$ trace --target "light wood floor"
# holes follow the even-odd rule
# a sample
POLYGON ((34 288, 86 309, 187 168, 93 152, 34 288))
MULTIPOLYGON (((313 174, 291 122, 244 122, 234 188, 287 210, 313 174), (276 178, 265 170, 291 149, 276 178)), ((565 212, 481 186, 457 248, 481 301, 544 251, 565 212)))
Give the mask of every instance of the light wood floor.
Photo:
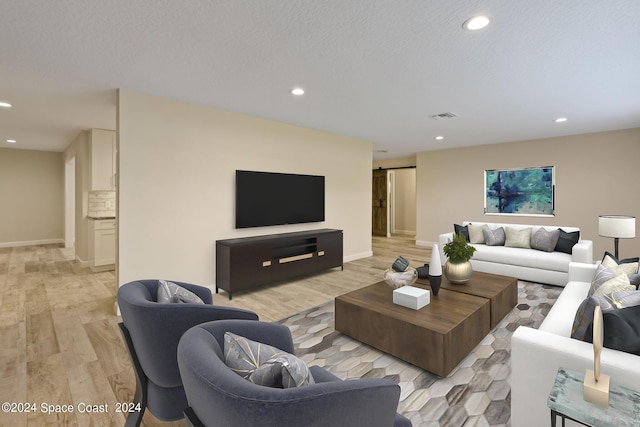
MULTIPOLYGON (((35 403, 36 411, 28 413, 0 413, 0 426, 123 426, 125 417, 115 412, 116 402, 131 402, 135 382, 132 368, 117 326, 120 319, 113 313, 117 286, 113 272, 95 273, 79 268, 72 251, 51 245, 0 249, 0 402, 35 403), (76 408, 81 404, 109 405, 106 413, 79 413, 76 408), (42 405, 73 405, 74 413, 55 412, 45 415, 42 405)), ((431 249, 416 246, 412 236, 397 236, 390 238, 373 238, 374 256, 345 264, 344 271, 336 269, 300 280, 261 288, 251 292, 237 293, 230 302, 224 292, 214 296, 214 304, 246 308, 255 311, 264 321, 275 321, 329 301, 341 294, 381 280, 383 271, 389 267, 398 255, 404 255, 414 268, 428 262, 431 249)), ((144 417, 144 426, 186 426, 186 422, 166 423, 160 422, 147 412, 144 417)))

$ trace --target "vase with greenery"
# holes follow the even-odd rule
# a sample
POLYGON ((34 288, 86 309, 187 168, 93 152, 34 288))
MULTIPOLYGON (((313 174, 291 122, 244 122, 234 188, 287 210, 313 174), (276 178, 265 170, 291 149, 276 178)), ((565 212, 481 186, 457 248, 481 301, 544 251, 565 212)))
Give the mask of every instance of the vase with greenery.
POLYGON ((464 284, 471 278, 472 272, 472 267, 469 261, 477 249, 468 243, 465 237, 462 233, 454 234, 453 240, 443 246, 443 252, 448 258, 444 266, 444 273, 449 282, 456 284, 464 284))

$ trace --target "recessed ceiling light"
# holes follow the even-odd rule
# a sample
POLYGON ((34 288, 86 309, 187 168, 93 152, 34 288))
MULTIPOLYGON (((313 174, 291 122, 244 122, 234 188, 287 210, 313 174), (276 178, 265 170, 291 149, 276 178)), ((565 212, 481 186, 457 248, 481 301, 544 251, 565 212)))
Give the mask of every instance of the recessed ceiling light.
POLYGON ((12 139, 7 139, 6 142, 12 144, 18 143, 17 142, 17 141, 12 139))
POLYGON ((10 108, 13 106, 10 103, 6 102, 0 101, 0 107, 6 108, 10 108))
POLYGON ((435 139, 438 140, 443 140, 444 138, 444 136, 436 136, 435 139))
POLYGON ((554 122, 559 123, 566 122, 568 119, 565 117, 559 117, 561 118, 556 118, 554 121, 554 122))
POLYGON ((295 88, 291 90, 291 92, 293 95, 300 96, 304 94, 305 93, 304 89, 300 88, 295 88))
POLYGON ((467 30, 473 31, 481 29, 485 27, 490 23, 490 19, 486 16, 477 16, 470 18, 464 22, 462 27, 467 30))

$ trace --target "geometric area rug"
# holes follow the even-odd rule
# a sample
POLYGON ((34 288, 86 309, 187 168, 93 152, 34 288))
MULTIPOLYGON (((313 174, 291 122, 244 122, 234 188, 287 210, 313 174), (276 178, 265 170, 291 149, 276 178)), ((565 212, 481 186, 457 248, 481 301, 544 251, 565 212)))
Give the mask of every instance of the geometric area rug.
POLYGON ((510 341, 513 331, 521 325, 538 328, 561 292, 563 288, 518 281, 518 304, 447 377, 442 378, 344 335, 334 330, 334 301, 329 302, 278 322, 289 327, 292 332, 296 354, 310 366, 321 366, 342 379, 373 378, 388 378, 398 383, 402 389, 397 411, 411 420, 414 427, 461 427, 510 426, 510 341))

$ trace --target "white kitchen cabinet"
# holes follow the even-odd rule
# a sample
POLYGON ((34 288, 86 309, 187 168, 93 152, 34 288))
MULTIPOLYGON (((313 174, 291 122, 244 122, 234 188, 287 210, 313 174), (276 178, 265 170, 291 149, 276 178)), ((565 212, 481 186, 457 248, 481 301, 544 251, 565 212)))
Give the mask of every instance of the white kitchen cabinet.
POLYGON ((92 269, 101 271, 108 270, 115 268, 116 256, 116 223, 115 219, 103 219, 105 220, 89 219, 89 246, 92 269))
POLYGON ((88 152, 89 156, 90 172, 90 191, 115 191, 116 187, 116 136, 114 131, 98 129, 91 129, 89 133, 89 148, 88 152))

